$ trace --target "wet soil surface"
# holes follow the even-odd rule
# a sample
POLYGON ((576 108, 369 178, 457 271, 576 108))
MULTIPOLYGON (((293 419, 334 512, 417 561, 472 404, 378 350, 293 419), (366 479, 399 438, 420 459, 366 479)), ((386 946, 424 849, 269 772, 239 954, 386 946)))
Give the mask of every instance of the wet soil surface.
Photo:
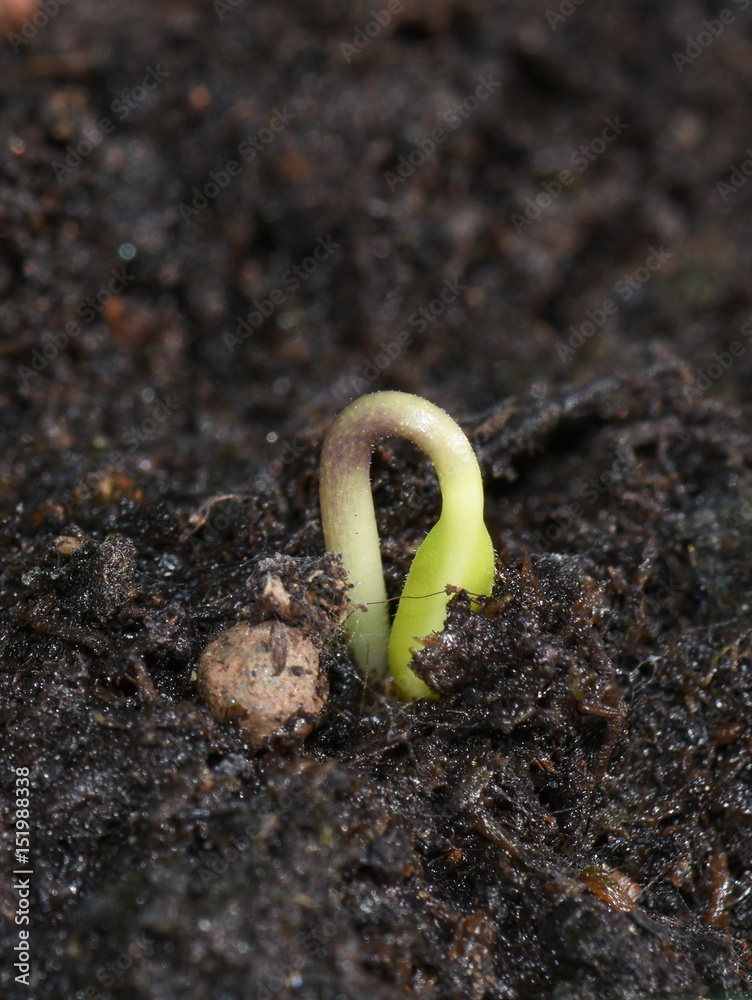
MULTIPOLYGON (((751 30, 744 0, 713 11, 699 3, 398 2, 88 2, 47 4, 36 12, 4 13, 0 70, 0 547, 0 697, 3 955, 29 930, 29 986, 7 960, 0 971, 0 993, 11 998, 279 1000, 492 1000, 744 996, 752 987, 752 438, 747 399, 750 374, 751 30), (446 629, 416 657, 415 667, 441 699, 404 706, 355 670, 339 629, 347 606, 341 565, 324 551, 318 507, 318 456, 325 427, 350 398, 384 388, 424 394, 460 419, 481 460, 499 569, 493 595, 475 605, 462 592, 452 600, 446 629), (215 637, 240 621, 304 635, 319 653, 329 695, 320 720, 296 720, 263 747, 232 717, 215 718, 195 685, 200 655, 215 637), (22 776, 30 785, 28 862, 14 799, 22 776)), ((378 448, 372 473, 389 595, 397 597, 414 549, 441 509, 431 463, 403 441, 378 448)))

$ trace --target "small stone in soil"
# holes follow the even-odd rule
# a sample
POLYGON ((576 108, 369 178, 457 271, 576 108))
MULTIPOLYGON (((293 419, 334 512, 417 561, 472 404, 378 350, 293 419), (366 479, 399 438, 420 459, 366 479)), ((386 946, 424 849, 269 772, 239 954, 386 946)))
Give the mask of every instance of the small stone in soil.
POLYGON ((196 684, 218 721, 232 719, 248 733, 255 748, 272 741, 302 739, 310 733, 320 720, 328 694, 327 678, 320 670, 318 650, 302 630, 277 621, 267 621, 257 625, 241 622, 223 631, 203 651, 197 669, 196 684))

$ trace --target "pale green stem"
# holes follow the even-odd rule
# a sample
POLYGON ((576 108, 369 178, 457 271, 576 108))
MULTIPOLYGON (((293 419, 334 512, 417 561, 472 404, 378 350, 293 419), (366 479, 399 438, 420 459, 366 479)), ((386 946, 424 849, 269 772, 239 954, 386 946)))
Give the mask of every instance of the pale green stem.
POLYGON ((443 628, 448 598, 443 589, 450 584, 480 593, 489 593, 493 579, 493 548, 483 521, 483 486, 473 449, 457 424, 441 408, 408 393, 381 392, 358 398, 341 413, 328 432, 322 452, 320 495, 323 529, 327 550, 340 553, 352 585, 352 602, 369 605, 366 611, 354 611, 348 619, 349 644, 359 666, 368 674, 385 675, 388 660, 403 698, 430 696, 430 689, 407 668, 412 649, 421 647, 421 639, 443 628), (375 445, 388 436, 402 436, 421 448, 434 463, 442 494, 442 515, 417 552, 410 571, 389 644, 389 620, 370 479, 370 460, 375 445))

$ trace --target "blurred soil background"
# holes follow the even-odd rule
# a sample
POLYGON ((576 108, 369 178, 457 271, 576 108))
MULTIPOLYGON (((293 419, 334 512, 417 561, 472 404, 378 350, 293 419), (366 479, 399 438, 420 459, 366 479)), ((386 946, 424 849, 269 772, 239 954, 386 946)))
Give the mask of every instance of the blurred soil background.
MULTIPOLYGON (((752 284, 752 32, 748 2, 516 0, 301 1, 0 3, 0 501, 3 580, 0 591, 3 995, 58 998, 478 1000, 738 996, 752 983, 752 667, 750 644, 752 284), (456 600, 447 631, 419 657, 441 701, 406 707, 362 686, 335 631, 341 579, 323 549, 316 495, 321 434, 350 398, 384 388, 425 395, 461 420, 477 448, 489 488, 488 523, 502 563, 495 597, 477 611, 456 600), (202 649, 224 626, 283 617, 317 637, 332 691, 323 724, 306 742, 255 750, 231 722, 215 721, 191 680, 202 649), (31 772, 31 988, 16 981, 8 957, 17 941, 12 766, 31 772), (270 574, 296 597, 284 615, 264 591, 270 574)), ((413 448, 390 442, 375 458, 374 477, 390 594, 441 503, 430 468, 413 448)))

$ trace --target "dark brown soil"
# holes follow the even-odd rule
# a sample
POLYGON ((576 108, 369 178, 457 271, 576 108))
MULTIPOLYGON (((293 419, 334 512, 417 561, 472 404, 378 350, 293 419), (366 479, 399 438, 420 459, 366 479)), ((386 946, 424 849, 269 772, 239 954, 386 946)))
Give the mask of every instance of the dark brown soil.
MULTIPOLYGON (((104 2, 48 0, 36 24, 7 23, 0 52, 0 351, 1 737, 3 956, 18 944, 13 768, 28 768, 30 784, 30 986, 4 960, 0 995, 48 1000, 408 1000, 634 1000, 649 997, 741 997, 752 988, 752 476, 750 308, 752 31, 743 0, 721 9, 697 3, 392 0, 392 18, 369 2, 104 2), (336 627, 343 601, 341 568, 323 550, 317 498, 321 434, 349 398, 386 387, 420 393, 462 419, 481 457, 499 573, 493 596, 474 609, 462 593, 452 603, 447 628, 419 656, 415 666, 442 698, 407 706, 363 685, 336 627), (202 649, 226 626, 276 619, 303 630, 321 647, 331 694, 316 732, 258 750, 239 726, 214 719, 192 680, 202 649), (263 591, 270 565, 291 597, 285 611, 263 591)), ((428 461, 404 442, 389 442, 374 459, 374 484, 389 592, 396 597, 415 548, 441 503, 428 461)))

